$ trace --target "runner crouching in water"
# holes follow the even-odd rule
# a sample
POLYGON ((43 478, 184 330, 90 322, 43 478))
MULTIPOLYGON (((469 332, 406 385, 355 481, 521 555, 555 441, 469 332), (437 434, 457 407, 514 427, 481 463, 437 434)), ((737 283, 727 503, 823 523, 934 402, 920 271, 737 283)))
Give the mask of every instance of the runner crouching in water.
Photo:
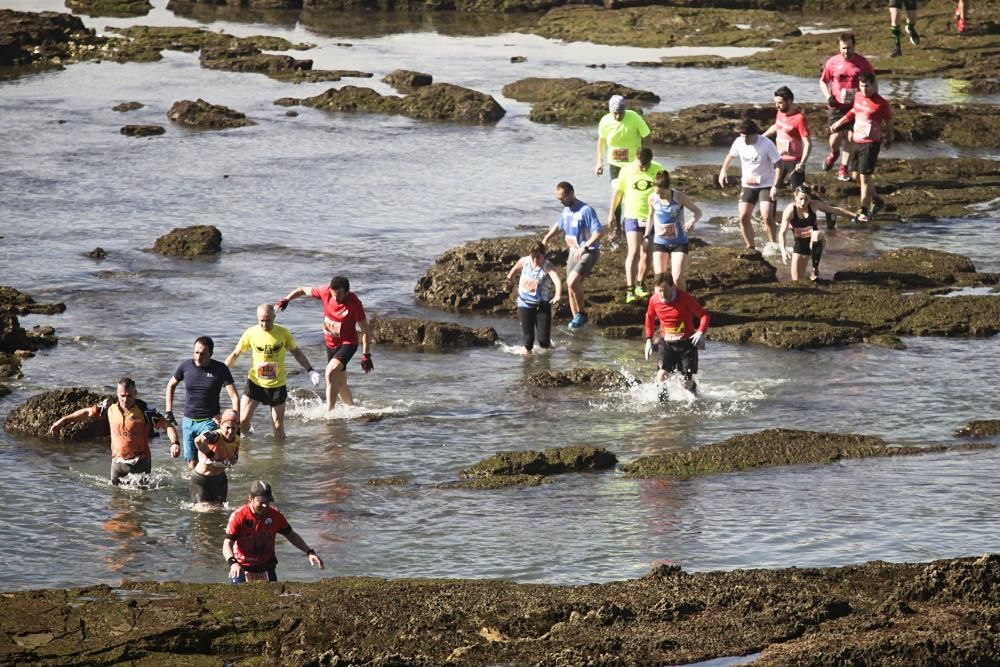
POLYGON ((546 349, 551 346, 551 330, 552 308, 561 298, 562 286, 556 268, 545 258, 545 246, 538 241, 531 245, 528 255, 519 259, 508 273, 505 280, 508 291, 512 285, 514 275, 520 270, 517 304, 523 335, 523 354, 532 354, 537 330, 537 338, 539 346, 546 349))
POLYGON ((778 235, 778 240, 783 263, 788 264, 789 257, 792 261, 790 269, 792 282, 797 282, 804 274, 807 260, 811 257, 812 263, 809 279, 815 281, 819 279, 819 265, 825 245, 825 233, 818 229, 816 211, 850 218, 854 215, 849 211, 840 207, 832 206, 812 197, 812 189, 807 185, 798 185, 794 192, 794 201, 788 205, 784 211, 778 235), (786 231, 791 228, 794 240, 791 253, 785 246, 786 231))
POLYGON ((226 469, 236 464, 240 447, 239 416, 235 410, 227 409, 222 413, 219 428, 200 433, 193 441, 198 453, 198 461, 192 473, 190 483, 190 491, 192 502, 196 504, 222 504, 227 500, 228 490, 228 481, 226 469))
POLYGON ((709 315, 692 295, 676 287, 670 273, 658 274, 655 280, 654 294, 649 301, 645 318, 645 359, 649 359, 653 349, 654 322, 659 321, 659 343, 656 382, 659 386, 659 399, 662 403, 667 401, 666 381, 670 373, 678 369, 683 373, 685 389, 697 395, 697 386, 693 377, 698 371, 698 348, 709 325, 709 315), (700 320, 697 330, 692 331, 695 316, 700 320))
POLYGON ((647 216, 644 236, 653 240, 652 264, 654 275, 670 273, 676 286, 681 290, 686 290, 686 278, 685 274, 689 248, 689 240, 687 235, 701 218, 702 212, 692 199, 681 191, 672 189, 669 173, 665 170, 657 173, 654 179, 655 192, 648 199, 649 212, 647 216), (691 211, 694 216, 685 223, 683 212, 685 208, 691 211))

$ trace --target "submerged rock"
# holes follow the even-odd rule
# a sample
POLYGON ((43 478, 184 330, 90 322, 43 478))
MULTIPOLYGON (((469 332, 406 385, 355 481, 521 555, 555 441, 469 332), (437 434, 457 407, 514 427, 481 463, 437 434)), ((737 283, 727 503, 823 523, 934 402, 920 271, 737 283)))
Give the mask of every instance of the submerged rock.
POLYGON ((629 385, 629 379, 621 372, 607 368, 600 367, 598 368, 580 368, 567 371, 544 371, 532 374, 525 379, 525 383, 530 386, 546 387, 586 386, 604 388, 617 388, 629 385))
POLYGON ((423 320, 415 318, 370 318, 371 335, 381 345, 421 346, 425 348, 447 348, 488 346, 497 343, 497 332, 491 327, 472 328, 453 323, 423 320))
POLYGON ((589 446, 569 446, 547 449, 543 452, 530 450, 522 451, 501 451, 460 472, 463 477, 475 477, 486 478, 494 476, 529 475, 555 475, 573 472, 583 472, 604 470, 612 468, 617 464, 617 457, 606 449, 589 446))
POLYGON ((973 420, 960 429, 956 430, 956 435, 963 437, 972 437, 974 438, 996 436, 1000 435, 1000 420, 973 420))
POLYGON ((65 0, 65 6, 75 13, 84 14, 93 17, 105 16, 110 17, 135 17, 147 15, 153 7, 148 0, 65 0))
MULTIPOLYGON (((52 437, 49 433, 49 429, 53 423, 61 417, 82 408, 93 406, 108 397, 85 388, 75 387, 49 391, 33 396, 9 414, 4 424, 4 429, 9 432, 39 437, 52 437)), ((60 438, 66 440, 78 440, 96 437, 107 434, 106 422, 99 420, 88 420, 81 423, 68 424, 60 430, 60 438)))
POLYGON ((147 125, 128 125, 124 126, 120 129, 120 133, 125 136, 137 137, 156 136, 166 134, 166 130, 163 126, 152 124, 147 125))
POLYGON ((218 129, 235 128, 256 125, 254 121, 247 119, 243 113, 224 106, 211 104, 200 98, 196 101, 182 100, 174 103, 167 114, 168 118, 185 127, 205 129, 218 129))
POLYGON ((783 429, 771 429, 756 433, 740 435, 693 450, 643 457, 621 467, 627 476, 635 478, 664 477, 687 478, 713 474, 779 466, 828 463, 844 459, 913 455, 946 451, 945 446, 907 447, 890 446, 879 437, 851 434, 842 434, 783 429))
POLYGON ((529 118, 533 121, 542 123, 595 124, 607 113, 609 97, 616 94, 624 96, 633 110, 659 103, 661 98, 651 91, 637 89, 608 81, 588 82, 579 78, 551 78, 529 77, 504 86, 502 90, 503 95, 519 101, 533 103, 529 118))
POLYGON ((136 101, 131 101, 129 102, 120 103, 111 108, 113 111, 120 112, 127 112, 144 108, 145 105, 136 101))
POLYGON ((513 488, 527 488, 552 483, 551 479, 544 475, 516 474, 518 475, 498 475, 486 477, 480 477, 443 483, 439 488, 478 490, 495 490, 513 488))
POLYGON ((389 476, 391 477, 377 478, 372 478, 368 480, 366 484, 369 486, 377 487, 392 486, 405 486, 409 484, 409 480, 403 476, 389 476))
POLYGON ((157 239, 152 251, 163 255, 183 257, 191 257, 221 253, 222 234, 217 228, 211 225, 199 225, 185 228, 175 228, 165 235, 157 239))

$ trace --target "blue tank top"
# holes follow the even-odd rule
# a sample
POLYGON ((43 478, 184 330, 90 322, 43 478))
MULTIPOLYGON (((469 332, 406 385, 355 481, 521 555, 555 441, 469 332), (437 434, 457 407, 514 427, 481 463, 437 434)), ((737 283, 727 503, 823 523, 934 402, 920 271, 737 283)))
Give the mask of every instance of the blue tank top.
POLYGON ((518 294, 517 303, 518 307, 532 308, 543 302, 548 302, 552 297, 553 284, 551 278, 547 275, 547 270, 552 268, 548 261, 543 261, 542 265, 536 268, 533 264, 530 255, 523 258, 523 264, 518 286, 518 294))
POLYGON ((660 197, 653 198, 652 209, 654 213, 654 243, 664 245, 680 245, 689 243, 683 223, 683 206, 674 200, 674 192, 672 188, 669 201, 664 203, 660 197))

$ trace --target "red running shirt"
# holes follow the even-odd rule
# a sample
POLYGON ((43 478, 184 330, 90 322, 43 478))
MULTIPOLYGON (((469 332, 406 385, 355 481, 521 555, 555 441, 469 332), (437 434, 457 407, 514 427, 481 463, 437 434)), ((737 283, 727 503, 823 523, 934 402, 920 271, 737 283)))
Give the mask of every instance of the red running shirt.
POLYGON ((868 60, 856 53, 849 59, 845 59, 839 53, 829 58, 822 71, 820 79, 827 84, 831 94, 840 103, 840 107, 846 110, 852 106, 855 95, 859 88, 859 75, 863 72, 870 72, 874 75, 874 69, 868 60))
POLYGON ((804 114, 800 110, 790 115, 778 110, 775 123, 777 129, 775 139, 775 143, 783 160, 792 160, 797 161, 801 159, 803 150, 803 138, 809 137, 808 123, 804 114))
POLYGON ((230 516, 226 530, 226 538, 234 541, 233 550, 235 558, 243 566, 267 565, 275 561, 275 542, 277 534, 287 535, 292 529, 283 515, 277 510, 269 506, 260 518, 255 516, 248 505, 244 505, 230 516))
POLYGON ((328 348, 337 348, 345 344, 358 344, 357 323, 366 321, 366 316, 361 300, 352 292, 348 292, 344 303, 337 303, 333 297, 333 290, 329 286, 313 287, 309 295, 323 302, 324 312, 323 328, 325 343, 328 348))
POLYGON ((655 292, 649 301, 645 318, 645 334, 647 338, 652 337, 654 322, 659 320, 661 336, 664 340, 673 341, 690 338, 693 334, 693 320, 695 316, 701 319, 697 330, 704 333, 709 325, 709 315, 695 298, 688 293, 677 289, 674 301, 664 302, 655 292))
POLYGON ((845 114, 846 123, 853 120, 853 142, 865 144, 881 141, 882 136, 881 125, 892 118, 891 106, 886 99, 877 94, 870 98, 859 94, 855 99, 853 108, 845 114))

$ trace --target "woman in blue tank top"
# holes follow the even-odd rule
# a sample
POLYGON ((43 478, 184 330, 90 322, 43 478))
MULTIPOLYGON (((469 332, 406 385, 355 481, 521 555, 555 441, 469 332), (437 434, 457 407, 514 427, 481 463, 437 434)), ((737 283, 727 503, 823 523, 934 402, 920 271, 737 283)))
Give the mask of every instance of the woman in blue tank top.
POLYGON ((522 328, 524 344, 523 354, 532 354, 537 330, 537 339, 540 347, 548 349, 551 345, 551 316, 552 306, 560 300, 562 287, 556 268, 545 257, 545 248, 541 242, 533 242, 528 255, 519 259, 507 274, 506 281, 509 289, 512 283, 514 275, 520 270, 517 301, 518 312, 522 328))
POLYGON ((663 274, 669 270, 678 289, 686 291, 685 271, 689 249, 689 240, 687 235, 702 216, 702 211, 690 197, 680 191, 671 189, 669 172, 663 170, 654 177, 655 192, 649 198, 649 212, 645 233, 646 238, 652 238, 653 249, 652 256, 652 265, 654 274, 663 274), (684 208, 691 211, 693 216, 689 222, 684 221, 684 208))

